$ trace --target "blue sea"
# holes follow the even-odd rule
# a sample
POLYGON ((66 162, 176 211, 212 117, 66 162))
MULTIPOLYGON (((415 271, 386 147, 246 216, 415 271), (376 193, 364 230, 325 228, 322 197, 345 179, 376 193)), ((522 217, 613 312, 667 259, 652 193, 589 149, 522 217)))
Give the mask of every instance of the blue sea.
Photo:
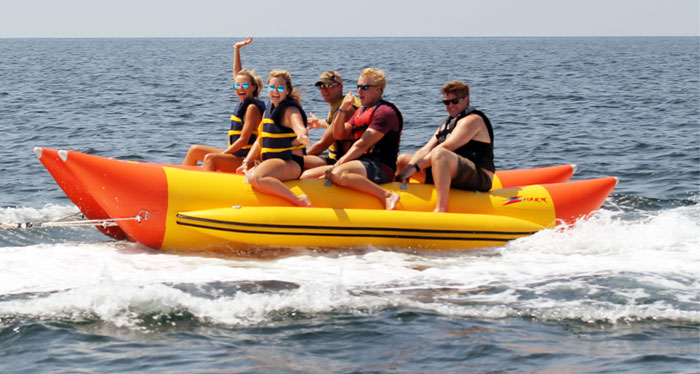
MULTIPOLYGON (((400 149, 412 153, 428 140, 445 113, 439 88, 449 79, 469 82, 472 104, 486 113, 494 124, 496 165, 500 170, 574 163, 579 167, 574 179, 617 176, 620 183, 596 215, 569 228, 549 229, 497 248, 444 252, 419 252, 371 247, 330 253, 310 246, 293 255, 262 259, 161 252, 126 241, 113 241, 91 227, 0 229, 0 373, 697 373, 700 368, 700 37, 581 38, 259 38, 241 50, 244 68, 254 69, 263 77, 276 68, 291 71, 295 87, 309 89, 303 95, 304 110, 323 117, 329 109, 313 85, 323 70, 338 69, 351 89, 362 68, 377 67, 387 72, 386 99, 398 105, 407 120, 400 149)), ((180 163, 192 143, 223 147, 236 98, 232 88, 232 44, 241 39, 0 39, 0 223, 49 221, 78 212, 34 156, 34 146, 73 150, 128 160, 180 163)), ((312 140, 320 138, 320 130, 311 131, 312 140)))

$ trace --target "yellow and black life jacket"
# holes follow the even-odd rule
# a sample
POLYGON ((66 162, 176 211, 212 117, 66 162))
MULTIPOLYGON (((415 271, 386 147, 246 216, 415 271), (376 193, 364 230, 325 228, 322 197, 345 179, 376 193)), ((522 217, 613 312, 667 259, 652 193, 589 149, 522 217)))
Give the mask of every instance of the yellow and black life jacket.
MULTIPOLYGON (((236 108, 234 115, 231 115, 231 126, 228 132, 228 145, 231 146, 241 135, 245 121, 245 114, 248 106, 252 104, 258 107, 261 113, 265 113, 265 103, 259 99, 253 98, 249 98, 244 101, 239 103, 236 108)), ((257 125, 248 140, 248 144, 232 154, 242 157, 246 157, 250 149, 257 139, 257 125)))
POLYGON ((288 97, 276 107, 271 104, 267 107, 262 120, 261 146, 262 159, 279 158, 287 160, 291 159, 293 149, 301 149, 305 152, 305 144, 295 145, 291 145, 297 136, 292 129, 281 124, 283 114, 285 109, 290 106, 295 107, 300 111, 305 128, 307 125, 307 118, 305 113, 300 104, 288 97))

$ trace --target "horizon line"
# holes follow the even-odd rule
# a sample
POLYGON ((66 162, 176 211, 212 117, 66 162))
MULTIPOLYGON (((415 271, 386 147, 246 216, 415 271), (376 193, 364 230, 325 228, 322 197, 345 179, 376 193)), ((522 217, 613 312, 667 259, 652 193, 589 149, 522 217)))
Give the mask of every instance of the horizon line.
MULTIPOLYGON (((256 36, 255 39, 289 38, 324 39, 361 39, 384 38, 618 38, 659 37, 700 37, 700 34, 696 35, 523 35, 473 36, 392 36, 293 36, 256 36)), ((239 38, 243 36, 0 36, 0 39, 142 39, 146 38, 159 39, 203 39, 201 38, 216 39, 239 38)))

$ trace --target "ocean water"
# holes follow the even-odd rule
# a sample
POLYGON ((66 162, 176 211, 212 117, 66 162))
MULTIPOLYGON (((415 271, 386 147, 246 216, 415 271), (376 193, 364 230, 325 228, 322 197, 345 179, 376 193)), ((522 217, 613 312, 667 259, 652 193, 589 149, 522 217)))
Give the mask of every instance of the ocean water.
MULTIPOLYGON (((173 372, 296 373, 699 373, 700 366, 700 37, 670 38, 259 38, 242 50, 243 65, 264 76, 273 69, 289 69, 296 87, 308 88, 303 103, 306 111, 323 117, 328 108, 312 85, 324 69, 340 70, 351 89, 362 67, 376 66, 387 73, 386 99, 399 105, 406 120, 401 151, 414 152, 428 139, 445 113, 439 89, 449 79, 469 82, 472 104, 485 111, 495 126, 496 168, 507 169, 574 163, 580 167, 574 179, 616 176, 621 182, 599 212, 571 227, 546 230, 498 248, 444 253, 400 251, 377 248, 329 252, 310 247, 293 255, 270 259, 211 257, 155 251, 130 242, 111 240, 92 228, 0 229, 0 373, 169 373, 173 372)), ((231 75, 234 39, 0 39, 0 223, 49 221, 78 212, 35 158, 34 146, 75 150, 120 159, 180 163, 191 143, 224 146, 229 114, 236 104, 231 75)))

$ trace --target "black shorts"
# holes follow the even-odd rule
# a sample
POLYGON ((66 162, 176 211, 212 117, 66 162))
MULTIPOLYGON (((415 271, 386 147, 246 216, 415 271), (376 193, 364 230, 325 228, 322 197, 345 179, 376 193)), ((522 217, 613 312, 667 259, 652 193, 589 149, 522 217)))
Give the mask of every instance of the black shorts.
MULTIPOLYGON (((450 187, 462 190, 487 192, 492 188, 492 180, 482 169, 477 167, 472 161, 457 154, 458 160, 458 169, 457 174, 454 179, 452 179, 450 187)), ((432 167, 426 169, 426 184, 435 184, 432 175, 432 167)))
POLYGON ((322 155, 324 156, 317 156, 320 157, 326 164, 327 165, 333 165, 338 161, 335 159, 331 158, 327 155, 322 155))
POLYGON ((381 184, 386 183, 393 181, 394 173, 389 167, 378 161, 371 159, 365 159, 367 158, 359 160, 365 168, 366 173, 369 180, 377 184, 381 184))
POLYGON ((298 164, 300 167, 300 172, 298 178, 300 177, 304 170, 304 157, 293 154, 291 156, 291 160, 298 164))

